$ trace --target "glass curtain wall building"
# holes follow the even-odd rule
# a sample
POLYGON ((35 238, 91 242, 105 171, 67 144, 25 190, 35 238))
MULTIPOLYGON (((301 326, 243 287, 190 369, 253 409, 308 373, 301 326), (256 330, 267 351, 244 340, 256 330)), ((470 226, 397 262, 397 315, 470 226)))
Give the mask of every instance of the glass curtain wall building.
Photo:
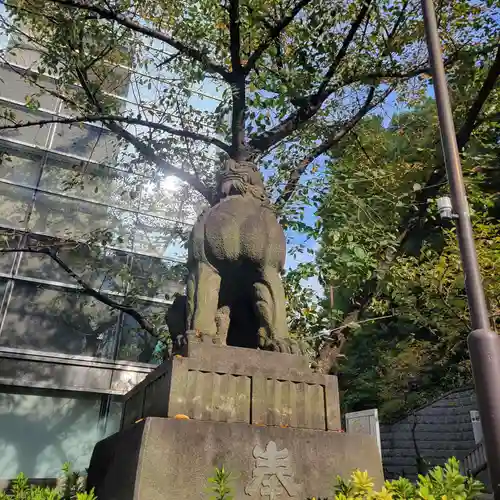
MULTIPOLYGON (((0 131, 0 248, 13 250, 0 253, 0 480, 12 479, 20 471, 32 478, 54 478, 64 462, 71 461, 78 470, 86 467, 95 442, 118 429, 121 410, 119 398, 145 376, 158 361, 155 357, 156 340, 139 328, 134 319, 85 294, 74 280, 48 256, 40 253, 14 250, 48 245, 61 246, 60 257, 85 281, 117 301, 127 293, 132 281, 123 277, 123 268, 130 272, 141 312, 165 311, 172 293, 183 290, 186 252, 179 233, 188 231, 204 203, 192 189, 170 177, 159 177, 142 165, 125 169, 115 160, 127 150, 107 129, 95 123, 73 125, 54 123, 49 125, 0 131), (88 246, 77 243, 101 232, 109 231, 114 237, 114 245, 108 245, 96 258, 88 246), (151 276, 165 276, 159 285, 151 286, 151 276)), ((40 106, 36 111, 26 106, 26 96, 33 93, 33 88, 23 77, 24 73, 36 70, 37 51, 27 44, 9 42, 0 65, 0 109, 14 111, 16 119, 24 121, 65 117, 71 114, 62 101, 46 94, 39 98, 40 106)), ((124 67, 113 95, 126 110, 138 107, 136 72, 124 67)), ((204 108, 218 106, 217 97, 194 92, 193 97, 204 108)), ((49 88, 54 80, 42 75, 44 86, 49 88)))

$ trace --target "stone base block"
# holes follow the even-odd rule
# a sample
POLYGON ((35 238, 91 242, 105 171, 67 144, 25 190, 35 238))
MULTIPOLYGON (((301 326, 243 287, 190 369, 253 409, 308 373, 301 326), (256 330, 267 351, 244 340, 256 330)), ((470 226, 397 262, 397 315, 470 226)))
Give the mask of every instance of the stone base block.
POLYGON ((230 423, 162 418, 148 418, 98 443, 92 456, 88 478, 89 487, 95 487, 98 500, 152 500, 207 499, 208 478, 213 475, 215 467, 225 467, 234 477, 232 482, 235 500, 296 498, 302 500, 312 497, 331 498, 336 475, 348 477, 354 469, 367 470, 379 488, 383 480, 381 460, 376 440, 369 436, 314 430, 250 425, 243 423, 230 423))
POLYGON ((121 429, 133 426, 138 419, 149 417, 173 417, 182 414, 196 420, 276 426, 334 431, 340 430, 341 425, 337 377, 315 373, 309 367, 308 360, 301 356, 204 343, 190 342, 185 357, 174 357, 164 362, 125 396, 121 429))

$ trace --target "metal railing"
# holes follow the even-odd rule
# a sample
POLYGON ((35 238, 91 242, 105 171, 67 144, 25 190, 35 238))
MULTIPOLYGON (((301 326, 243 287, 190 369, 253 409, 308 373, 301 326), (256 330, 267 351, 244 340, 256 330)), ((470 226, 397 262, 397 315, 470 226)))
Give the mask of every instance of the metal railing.
POLYGON ((482 440, 481 442, 477 444, 475 448, 467 455, 464 458, 461 462, 461 473, 465 475, 470 475, 474 476, 487 468, 487 462, 484 444, 482 440))

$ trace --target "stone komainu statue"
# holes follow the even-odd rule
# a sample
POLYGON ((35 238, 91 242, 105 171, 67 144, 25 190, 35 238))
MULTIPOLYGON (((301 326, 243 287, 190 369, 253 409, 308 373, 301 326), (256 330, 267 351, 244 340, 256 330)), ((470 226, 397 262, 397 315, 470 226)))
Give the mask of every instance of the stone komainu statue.
MULTIPOLYGON (((203 336, 218 337, 223 344, 288 352, 302 352, 301 345, 288 338, 286 319, 285 296, 280 274, 284 267, 286 251, 285 236, 267 198, 261 176, 256 166, 252 163, 227 160, 219 178, 217 203, 202 213, 193 228, 188 245, 188 267, 187 298, 178 297, 170 309, 169 314, 182 310, 184 300, 186 317, 182 318, 188 331, 194 331, 203 336)), ((174 338, 179 332, 179 315, 166 321, 174 338)))

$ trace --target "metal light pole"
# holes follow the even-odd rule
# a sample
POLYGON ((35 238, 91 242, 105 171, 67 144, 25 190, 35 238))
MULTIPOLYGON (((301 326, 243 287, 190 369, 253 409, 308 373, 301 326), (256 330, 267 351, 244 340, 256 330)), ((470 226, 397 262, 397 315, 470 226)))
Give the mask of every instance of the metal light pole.
POLYGON ((451 194, 453 210, 457 221, 457 233, 465 279, 465 283, 473 331, 469 335, 468 342, 479 410, 482 426, 489 473, 495 500, 500 500, 500 339, 490 328, 490 323, 475 247, 453 120, 439 39, 433 0, 422 0, 425 28, 434 85, 445 163, 451 194))

